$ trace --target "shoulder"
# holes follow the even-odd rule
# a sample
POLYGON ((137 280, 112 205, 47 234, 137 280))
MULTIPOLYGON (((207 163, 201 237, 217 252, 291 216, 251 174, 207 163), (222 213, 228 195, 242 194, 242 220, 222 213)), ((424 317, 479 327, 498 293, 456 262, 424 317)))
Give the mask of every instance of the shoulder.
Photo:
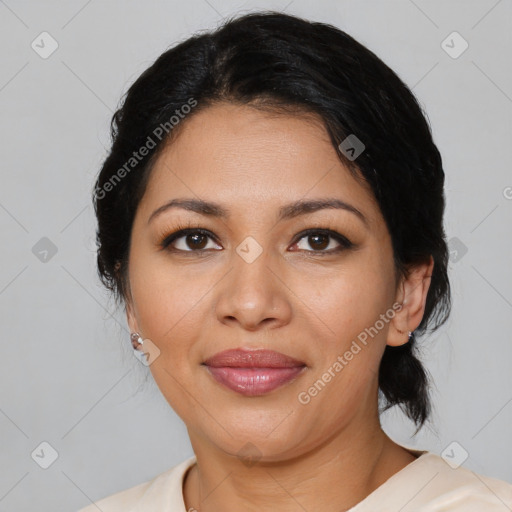
MULTIPOLYGON (((373 493, 369 496, 391 504, 390 510, 399 510, 403 512, 466 512, 505 512, 512 509, 512 484, 476 473, 465 467, 452 465, 437 454, 425 451, 413 462, 394 475, 373 493)), ((367 508, 355 506, 354 512, 365 512, 367 508)), ((367 501, 363 500, 362 505, 367 501)))
POLYGON ((183 501, 182 486, 184 476, 186 472, 195 462, 195 456, 188 459, 148 481, 101 499, 81 509, 77 512, 98 512, 99 509, 103 512, 124 512, 150 510, 161 510, 168 509, 170 505, 174 506, 173 510, 180 511, 185 510, 183 501))
POLYGON ((424 468, 423 475, 429 478, 420 494, 424 496, 418 501, 422 506, 421 511, 480 512, 484 510, 488 512, 504 512, 512 509, 512 484, 501 480, 480 474, 462 466, 453 467, 437 454, 429 453, 424 460, 424 468), (424 506, 421 500, 425 502, 424 506))
POLYGON ((434 453, 425 451, 414 461, 394 475, 359 504, 354 507, 351 512, 367 512, 378 503, 387 505, 386 511, 417 512, 501 512, 512 510, 512 484, 476 473, 467 468, 461 466, 453 467, 440 456, 434 453))

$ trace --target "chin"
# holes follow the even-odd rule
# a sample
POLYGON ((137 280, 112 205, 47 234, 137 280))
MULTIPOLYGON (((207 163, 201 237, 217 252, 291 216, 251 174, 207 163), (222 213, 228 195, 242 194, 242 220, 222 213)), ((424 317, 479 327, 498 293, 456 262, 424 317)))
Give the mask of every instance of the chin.
POLYGON ((301 426, 297 424, 297 416, 293 414, 288 415, 264 413, 251 414, 239 409, 234 415, 220 415, 223 419, 220 426, 210 417, 203 419, 201 428, 202 432, 201 437, 207 437, 212 445, 228 455, 239 458, 243 463, 245 459, 252 460, 251 464, 258 462, 275 462, 288 460, 301 455, 304 451, 304 442, 307 437, 304 427, 304 421, 301 426))

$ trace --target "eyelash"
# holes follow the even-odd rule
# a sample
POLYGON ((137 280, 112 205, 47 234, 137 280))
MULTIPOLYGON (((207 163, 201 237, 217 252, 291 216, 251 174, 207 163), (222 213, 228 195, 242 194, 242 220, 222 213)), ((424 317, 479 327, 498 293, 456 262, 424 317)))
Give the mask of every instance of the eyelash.
MULTIPOLYGON (((213 249, 182 250, 171 247, 172 243, 186 235, 198 233, 212 239, 216 244, 220 245, 211 232, 205 229, 188 224, 187 226, 182 225, 176 227, 172 233, 168 233, 161 235, 159 245, 162 250, 166 250, 170 252, 185 254, 205 254, 213 249)), ((335 254, 347 249, 353 248, 354 244, 341 234, 331 229, 318 227, 320 228, 311 228, 303 231, 296 236, 292 245, 296 244, 304 238, 314 234, 319 234, 330 237, 340 244, 337 248, 328 250, 304 250, 298 249, 299 252, 302 251, 322 256, 335 254)))

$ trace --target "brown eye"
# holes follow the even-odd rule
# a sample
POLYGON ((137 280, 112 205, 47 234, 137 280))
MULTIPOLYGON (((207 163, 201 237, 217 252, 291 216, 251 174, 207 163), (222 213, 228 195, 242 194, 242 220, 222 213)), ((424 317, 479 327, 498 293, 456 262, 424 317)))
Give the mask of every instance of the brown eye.
POLYGON ((170 251, 181 252, 199 252, 219 248, 218 244, 214 244, 214 238, 208 231, 200 229, 182 229, 166 237, 161 244, 161 247, 170 251), (207 246, 210 241, 213 245, 211 246, 207 246))
POLYGON ((204 249, 207 243, 208 239, 206 235, 200 233, 198 234, 189 234, 185 236, 185 245, 192 249, 204 249))
POLYGON ((311 229, 300 234, 297 239, 294 245, 300 250, 321 254, 328 254, 338 252, 353 246, 353 244, 346 238, 342 235, 334 231, 326 229, 311 229))
POLYGON ((327 235, 322 234, 318 234, 316 235, 309 235, 308 238, 308 242, 310 246, 311 247, 316 250, 322 250, 326 248, 329 244, 329 236, 327 235))

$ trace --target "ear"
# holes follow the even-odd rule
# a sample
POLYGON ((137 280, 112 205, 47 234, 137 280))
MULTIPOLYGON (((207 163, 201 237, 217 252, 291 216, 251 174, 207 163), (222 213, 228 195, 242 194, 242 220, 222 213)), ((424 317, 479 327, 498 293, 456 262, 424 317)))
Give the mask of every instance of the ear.
POLYGON ((138 332, 138 327, 137 320, 135 317, 135 312, 134 314, 132 303, 127 301, 125 305, 126 317, 126 322, 127 322, 131 332, 138 332))
POLYGON ((131 333, 135 332, 139 332, 139 329, 137 320, 135 315, 133 306, 131 301, 127 300, 126 299, 125 305, 125 309, 127 321, 129 328, 131 333))
POLYGON ((425 309, 427 295, 430 285, 434 262, 433 258, 431 255, 427 263, 416 264, 409 268, 408 275, 401 280, 395 299, 397 303, 402 305, 401 309, 397 311, 390 323, 390 328, 388 332, 387 345, 394 346, 399 346, 408 342, 408 331, 414 331, 419 325, 423 317, 425 309))

